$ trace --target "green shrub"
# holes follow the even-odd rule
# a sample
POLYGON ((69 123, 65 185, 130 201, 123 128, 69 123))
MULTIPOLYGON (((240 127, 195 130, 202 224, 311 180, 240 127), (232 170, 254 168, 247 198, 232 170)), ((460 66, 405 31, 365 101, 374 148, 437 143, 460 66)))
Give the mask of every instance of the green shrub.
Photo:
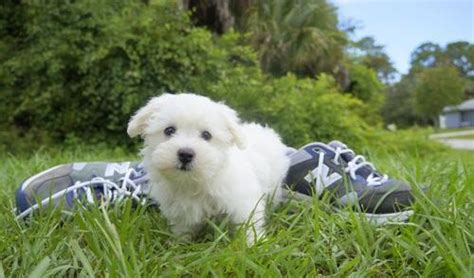
POLYGON ((365 108, 362 102, 350 96, 339 93, 334 78, 323 74, 318 80, 310 79, 298 79, 291 75, 276 80, 272 83, 273 87, 271 97, 263 109, 268 123, 283 135, 287 144, 294 146, 300 146, 312 141, 328 141, 337 139, 349 142, 353 145, 359 145, 363 142, 364 132, 370 129, 361 117, 365 108))
MULTIPOLYGON (((82 1, 39 5, 32 1, 23 3, 14 10, 24 22, 18 23, 22 32, 12 32, 0 39, 2 47, 8 51, 8 55, 0 55, 0 91, 5 101, 0 107, 0 115, 7 115, 0 124, 15 125, 15 139, 23 133, 27 137, 36 134, 48 134, 57 141, 75 142, 82 140, 108 142, 130 142, 125 131, 129 116, 150 98, 166 91, 171 92, 190 91, 207 95, 216 100, 223 100, 238 111, 243 119, 269 124, 280 132, 286 143, 296 146, 312 141, 338 139, 349 141, 352 145, 361 143, 369 127, 365 122, 374 116, 367 114, 368 106, 352 96, 340 93, 334 80, 325 74, 316 79, 298 79, 293 74, 276 79, 264 75, 259 68, 257 54, 246 45, 242 35, 230 31, 221 37, 215 37, 207 30, 193 27, 187 14, 178 9, 172 0, 142 2, 123 0, 116 1, 108 0, 98 2, 82 1)), ((11 13, 13 9, 5 9, 3 13, 11 13)))
POLYGON ((384 86, 377 77, 377 73, 372 69, 369 68, 364 65, 355 63, 347 65, 351 76, 351 87, 349 93, 358 99, 367 104, 366 110, 364 118, 372 125, 378 125, 382 123, 382 118, 380 112, 384 102, 384 86))
POLYGON ((218 96, 217 99, 223 99, 242 114, 244 119, 255 121, 269 125, 279 132, 286 144, 297 147, 312 141, 328 141, 336 139, 347 141, 354 145, 361 145, 368 133, 373 129, 367 124, 365 119, 367 106, 359 100, 349 95, 342 94, 333 78, 323 74, 316 80, 307 78, 299 79, 293 75, 289 75, 276 79, 262 80, 257 73, 253 76, 239 74, 234 69, 232 78, 221 80, 212 86, 212 94, 218 96))
POLYGON ((274 79, 263 79, 260 71, 256 71, 251 75, 239 67, 230 71, 232 78, 223 79, 210 86, 208 92, 214 99, 223 100, 241 113, 242 119, 254 121, 269 125, 279 132, 287 144, 293 146, 300 146, 309 142, 316 141, 344 140, 354 145, 361 145, 364 140, 365 133, 371 129, 363 117, 366 116, 367 105, 352 96, 340 93, 335 80, 330 76, 322 74, 317 80, 308 78, 300 79, 292 75, 274 79))
POLYGON ((51 132, 53 136, 61 138, 68 134, 93 137, 98 131, 112 135, 124 134, 128 117, 150 97, 165 91, 199 90, 201 85, 218 79, 222 68, 231 65, 226 51, 214 45, 212 35, 205 30, 192 27, 186 14, 182 13, 168 1, 160 1, 155 4, 146 5, 136 1, 118 1, 81 1, 69 3, 39 5, 31 3, 24 4, 27 21, 23 24, 28 32, 22 37, 16 38, 17 47, 11 51, 11 56, 3 58, 0 77, 4 82, 1 90, 8 103, 9 122, 23 128, 40 127, 51 132))
POLYGON ((352 83, 351 86, 351 94, 361 100, 365 102, 376 102, 376 107, 381 105, 380 97, 383 91, 383 84, 379 81, 377 77, 377 73, 372 69, 360 64, 350 64, 348 66, 350 73, 352 83))

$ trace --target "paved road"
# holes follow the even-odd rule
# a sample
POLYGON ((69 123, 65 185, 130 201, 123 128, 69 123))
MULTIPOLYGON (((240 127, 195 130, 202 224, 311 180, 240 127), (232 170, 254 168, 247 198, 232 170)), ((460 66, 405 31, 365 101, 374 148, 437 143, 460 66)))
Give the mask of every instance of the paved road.
POLYGON ((453 148, 458 149, 474 150, 474 140, 466 139, 454 139, 451 137, 456 137, 470 135, 474 135, 474 130, 467 130, 465 131, 451 132, 434 134, 430 135, 430 139, 438 140, 439 141, 443 143, 448 145, 453 148))

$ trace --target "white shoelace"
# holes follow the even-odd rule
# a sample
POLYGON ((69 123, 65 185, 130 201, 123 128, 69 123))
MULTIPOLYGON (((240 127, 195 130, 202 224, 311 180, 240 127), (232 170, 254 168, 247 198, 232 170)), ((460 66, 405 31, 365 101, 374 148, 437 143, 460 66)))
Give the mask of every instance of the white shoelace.
MULTIPOLYGON (((107 204, 113 201, 118 202, 122 201, 125 197, 131 198, 143 205, 146 203, 146 198, 139 196, 144 194, 143 186, 130 178, 132 176, 137 176, 141 173, 130 167, 124 177, 120 179, 121 183, 118 184, 106 179, 99 177, 94 178, 89 181, 82 182, 78 181, 73 185, 55 193, 48 198, 46 198, 39 203, 33 205, 21 213, 17 215, 17 219, 23 218, 40 207, 46 205, 54 200, 62 197, 71 192, 73 192, 75 198, 79 195, 78 190, 83 189, 86 197, 86 201, 91 204, 95 203, 94 191, 91 187, 95 185, 102 185, 103 194, 102 195, 102 201, 107 204)), ((142 180, 147 178, 145 176, 139 179, 142 180)))
MULTIPOLYGON (((352 179, 356 179, 356 172, 361 168, 366 166, 370 167, 373 171, 366 179, 369 186, 374 186, 382 184, 388 180, 388 176, 386 175, 379 176, 375 175, 376 169, 374 165, 366 160, 364 156, 360 155, 356 155, 354 158, 349 161, 347 166, 344 170, 349 173, 352 179)), ((345 148, 337 147, 335 150, 334 162, 339 166, 339 160, 341 155, 347 153, 355 155, 354 151, 346 147, 345 148)))

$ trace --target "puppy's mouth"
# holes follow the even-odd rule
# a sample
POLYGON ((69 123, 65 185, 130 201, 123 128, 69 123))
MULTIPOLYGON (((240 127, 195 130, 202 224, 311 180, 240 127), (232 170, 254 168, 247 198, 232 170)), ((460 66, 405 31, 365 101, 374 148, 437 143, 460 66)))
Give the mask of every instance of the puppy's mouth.
POLYGON ((177 167, 177 169, 184 172, 188 172, 192 170, 192 167, 190 163, 180 163, 177 167))

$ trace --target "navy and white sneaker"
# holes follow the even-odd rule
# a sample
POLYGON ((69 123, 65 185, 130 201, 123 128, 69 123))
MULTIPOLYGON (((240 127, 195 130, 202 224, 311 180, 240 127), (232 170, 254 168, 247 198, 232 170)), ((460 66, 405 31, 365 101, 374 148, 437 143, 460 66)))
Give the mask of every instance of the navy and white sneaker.
POLYGON ((17 218, 24 218, 39 208, 46 207, 51 205, 56 207, 61 206, 65 211, 72 210, 78 199, 83 204, 95 204, 97 201, 111 203, 120 201, 126 198, 130 198, 139 203, 143 204, 148 200, 147 196, 149 188, 148 183, 148 177, 145 172, 141 163, 137 162, 123 162, 119 163, 101 162, 92 162, 88 163, 74 163, 61 165, 54 167, 30 177, 21 183, 16 193, 16 207, 17 218))
POLYGON ((377 171, 373 164, 369 162, 361 155, 357 155, 344 144, 338 141, 333 141, 328 144, 318 143, 312 143, 305 146, 290 155, 291 161, 290 168, 286 180, 288 188, 287 194, 294 198, 303 199, 309 199, 315 196, 319 197, 325 194, 329 194, 336 208, 349 205, 357 207, 372 223, 381 224, 391 221, 397 222, 405 221, 414 213, 410 208, 414 201, 413 191, 406 183, 393 179, 377 171))

